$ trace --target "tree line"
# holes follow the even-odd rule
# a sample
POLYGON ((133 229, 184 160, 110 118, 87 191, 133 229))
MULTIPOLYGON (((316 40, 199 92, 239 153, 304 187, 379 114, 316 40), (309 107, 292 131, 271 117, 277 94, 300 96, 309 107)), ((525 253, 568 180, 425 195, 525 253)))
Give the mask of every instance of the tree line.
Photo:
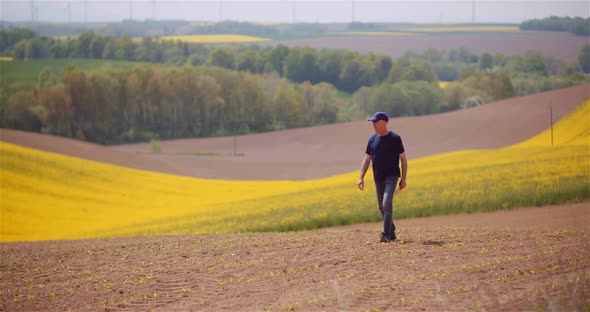
MULTIPOLYGON (((203 137, 268 131, 286 128, 301 127, 337 122, 338 108, 341 104, 334 87, 325 83, 313 85, 308 82, 298 85, 272 74, 263 76, 217 68, 194 67, 166 68, 146 64, 132 69, 124 68, 105 70, 84 70, 74 67, 67 69, 57 81, 51 78, 51 73, 40 74, 39 86, 29 90, 20 90, 8 96, 0 96, 0 111, 2 127, 40 132, 106 144, 144 141, 156 138, 166 139, 188 137, 203 137)), ((0 83, 0 95, 6 95, 5 83, 0 83)))
MULTIPOLYGON (((24 29, 0 30, 0 47, 5 55, 9 54, 19 59, 44 58, 87 58, 147 62, 173 65, 214 66, 257 74, 276 72, 280 77, 284 77, 295 83, 309 81, 313 84, 324 82, 334 85, 337 89, 349 93, 354 93, 362 87, 375 86, 385 82, 393 83, 404 80, 415 81, 455 81, 466 75, 479 71, 501 71, 506 73, 513 79, 519 79, 524 72, 530 80, 530 73, 542 75, 534 79, 546 79, 547 75, 568 76, 579 70, 590 71, 588 51, 583 49, 580 53, 577 64, 568 64, 560 60, 551 59, 533 51, 521 56, 507 57, 498 53, 477 55, 462 47, 443 51, 429 49, 422 54, 408 53, 394 61, 390 56, 371 53, 364 55, 349 50, 319 50, 306 47, 288 47, 280 45, 274 47, 250 46, 208 46, 180 41, 162 40, 152 37, 146 37, 136 41, 128 37, 103 36, 92 32, 87 32, 78 37, 62 40, 40 37, 30 30, 24 29)), ((528 89, 526 93, 535 92, 528 89)))
POLYGON ((313 83, 327 82, 346 92, 353 92, 362 86, 378 84, 386 79, 393 62, 389 56, 374 54, 363 56, 356 52, 341 50, 317 50, 309 48, 289 48, 283 45, 275 47, 263 47, 254 45, 246 47, 218 46, 211 47, 180 41, 162 40, 155 37, 145 37, 137 41, 127 36, 121 37, 99 35, 93 32, 86 32, 77 37, 62 40, 37 36, 28 29, 15 29, 10 31, 0 30, 0 47, 4 53, 19 59, 32 59, 53 57, 58 58, 89 58, 160 63, 175 65, 208 65, 256 73, 265 73, 276 72, 281 76, 295 82, 309 81, 313 83))
POLYGON ((482 73, 470 76, 450 91, 441 90, 437 84, 425 80, 389 82, 372 87, 362 87, 349 101, 338 95, 337 88, 326 82, 312 84, 308 80, 297 85, 275 73, 260 75, 214 67, 165 67, 149 64, 131 68, 81 70, 71 66, 59 77, 49 70, 42 71, 34 88, 12 92, 0 81, 0 127, 39 132, 107 144, 147 141, 154 138, 165 139, 243 134, 342 122, 346 110, 354 110, 357 116, 365 116, 379 110, 391 112, 395 116, 423 115, 467 107, 463 101, 474 93, 486 97, 484 102, 512 96, 512 87, 508 77, 501 73, 482 73))
POLYGON ((549 31, 562 32, 569 32, 579 36, 590 36, 590 18, 574 17, 576 18, 551 16, 543 19, 534 19, 521 22, 520 29, 523 30, 549 31))

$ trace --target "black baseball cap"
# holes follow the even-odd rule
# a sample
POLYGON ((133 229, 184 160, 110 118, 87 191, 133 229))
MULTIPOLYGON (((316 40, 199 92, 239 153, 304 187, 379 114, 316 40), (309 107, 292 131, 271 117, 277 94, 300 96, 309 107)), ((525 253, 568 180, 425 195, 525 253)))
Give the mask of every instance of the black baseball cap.
POLYGON ((375 122, 380 121, 378 120, 383 120, 387 122, 389 121, 389 119, 388 115, 384 112, 376 112, 372 117, 368 119, 368 121, 375 122))

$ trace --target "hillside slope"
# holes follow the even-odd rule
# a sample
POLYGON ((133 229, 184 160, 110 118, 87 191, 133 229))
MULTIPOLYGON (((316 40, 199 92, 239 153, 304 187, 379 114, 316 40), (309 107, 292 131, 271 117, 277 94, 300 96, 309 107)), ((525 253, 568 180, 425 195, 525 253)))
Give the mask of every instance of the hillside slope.
MULTIPOLYGON (((354 122, 241 136, 236 137, 237 152, 244 156, 198 156, 207 154, 232 155, 234 146, 232 137, 174 140, 161 142, 162 155, 149 154, 150 144, 136 144, 108 147, 50 136, 4 129, 0 129, 0 140, 26 147, 132 168, 186 176, 219 179, 248 180, 302 180, 326 177, 356 170, 360 165, 368 138, 373 132, 371 124, 365 121, 354 122)), ((434 115, 414 117, 394 118, 390 121, 390 128, 402 136, 408 157, 412 159, 447 152, 471 149, 489 149, 512 145, 527 139, 550 127, 549 104, 553 104, 553 117, 556 122, 585 100, 590 98, 590 84, 501 101, 474 108, 434 115)))
MULTIPOLYGON (((0 241, 62 239, 171 234, 269 231, 289 231, 378 220, 372 182, 363 193, 355 188, 358 174, 354 171, 329 178, 305 181, 230 181, 189 178, 130 169, 22 147, 0 141, 0 183, 1 187, 0 216, 0 241)), ((436 155, 409 161, 408 187, 396 196, 395 217, 402 218, 503 209, 515 207, 590 200, 590 101, 589 99, 554 126, 555 145, 551 144, 547 130, 529 140, 510 147, 490 150, 469 150, 436 155)))
MULTIPOLYGON (((222 179, 238 179, 267 180, 279 179, 300 180, 326 177, 356 170, 360 165, 369 136, 373 133, 372 125, 366 121, 354 122, 242 136, 237 137, 237 152, 245 155, 238 157, 149 155, 186 175, 222 179)), ((447 152, 472 149, 490 149, 512 145, 532 137, 550 126, 549 103, 553 104, 553 117, 556 122, 585 100, 590 98, 590 84, 576 87, 501 101, 474 108, 434 115, 414 117, 394 118, 390 121, 390 128, 402 136, 408 157, 414 159, 447 152)), ((175 140, 160 143, 164 153, 212 153, 233 154, 233 139, 229 137, 218 138, 175 140)), ((148 143, 114 147, 116 150, 134 152, 150 150, 148 143)))

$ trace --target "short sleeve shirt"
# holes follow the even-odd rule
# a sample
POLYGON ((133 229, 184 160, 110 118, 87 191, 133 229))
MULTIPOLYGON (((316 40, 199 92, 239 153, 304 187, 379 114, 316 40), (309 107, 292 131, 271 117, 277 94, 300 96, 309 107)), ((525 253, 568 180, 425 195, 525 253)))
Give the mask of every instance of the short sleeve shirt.
POLYGON ((371 156, 374 179, 376 181, 384 181, 386 177, 391 176, 401 177, 401 172, 399 166, 399 155, 405 152, 405 151, 401 137, 392 131, 384 136, 381 136, 377 133, 371 136, 366 147, 366 154, 371 156))

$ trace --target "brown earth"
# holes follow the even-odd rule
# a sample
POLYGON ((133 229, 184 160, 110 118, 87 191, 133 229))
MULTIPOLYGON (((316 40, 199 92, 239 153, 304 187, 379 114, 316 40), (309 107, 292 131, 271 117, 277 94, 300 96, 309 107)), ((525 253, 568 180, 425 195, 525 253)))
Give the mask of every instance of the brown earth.
MULTIPOLYGON (((148 154, 150 144, 136 144, 108 147, 51 136, 0 129, 0 140, 47 151, 134 168, 187 176, 222 179, 274 180, 278 179, 299 180, 319 178, 353 171, 359 168, 369 136, 373 133, 372 125, 366 121, 353 122, 241 136, 236 137, 237 151, 244 156, 227 156, 233 153, 233 137, 175 140, 160 142, 162 154, 148 154), (217 153, 221 156, 176 155, 172 153, 217 153)), ((590 97, 590 84, 501 101, 478 107, 436 115, 413 117, 395 118, 390 121, 390 128, 402 136, 408 157, 412 159, 445 152, 470 149, 489 149, 511 145, 527 139, 550 126, 549 103, 553 103, 553 115, 555 122, 590 97)))
POLYGON ((508 56, 521 55, 530 50, 540 51, 544 56, 572 62, 577 58, 583 46, 588 43, 588 37, 574 35, 569 33, 547 32, 521 32, 519 33, 496 33, 490 34, 481 33, 475 34, 452 34, 405 36, 396 36, 388 35, 382 36, 370 35, 327 37, 306 39, 264 42, 258 44, 269 46, 281 44, 291 47, 302 47, 306 46, 318 49, 346 49, 356 51, 362 54, 372 52, 386 54, 396 59, 407 51, 422 53, 430 48, 448 51, 453 48, 465 47, 472 53, 481 54, 486 52, 491 53, 501 53, 508 56))
POLYGON ((405 310, 410 311, 524 311, 539 310, 562 311, 587 310, 590 304, 590 202, 478 214, 402 220, 397 222, 399 242, 378 243, 380 225, 375 223, 291 233, 261 233, 151 237, 0 244, 0 311, 108 311, 285 311, 290 310, 313 311, 405 310))

